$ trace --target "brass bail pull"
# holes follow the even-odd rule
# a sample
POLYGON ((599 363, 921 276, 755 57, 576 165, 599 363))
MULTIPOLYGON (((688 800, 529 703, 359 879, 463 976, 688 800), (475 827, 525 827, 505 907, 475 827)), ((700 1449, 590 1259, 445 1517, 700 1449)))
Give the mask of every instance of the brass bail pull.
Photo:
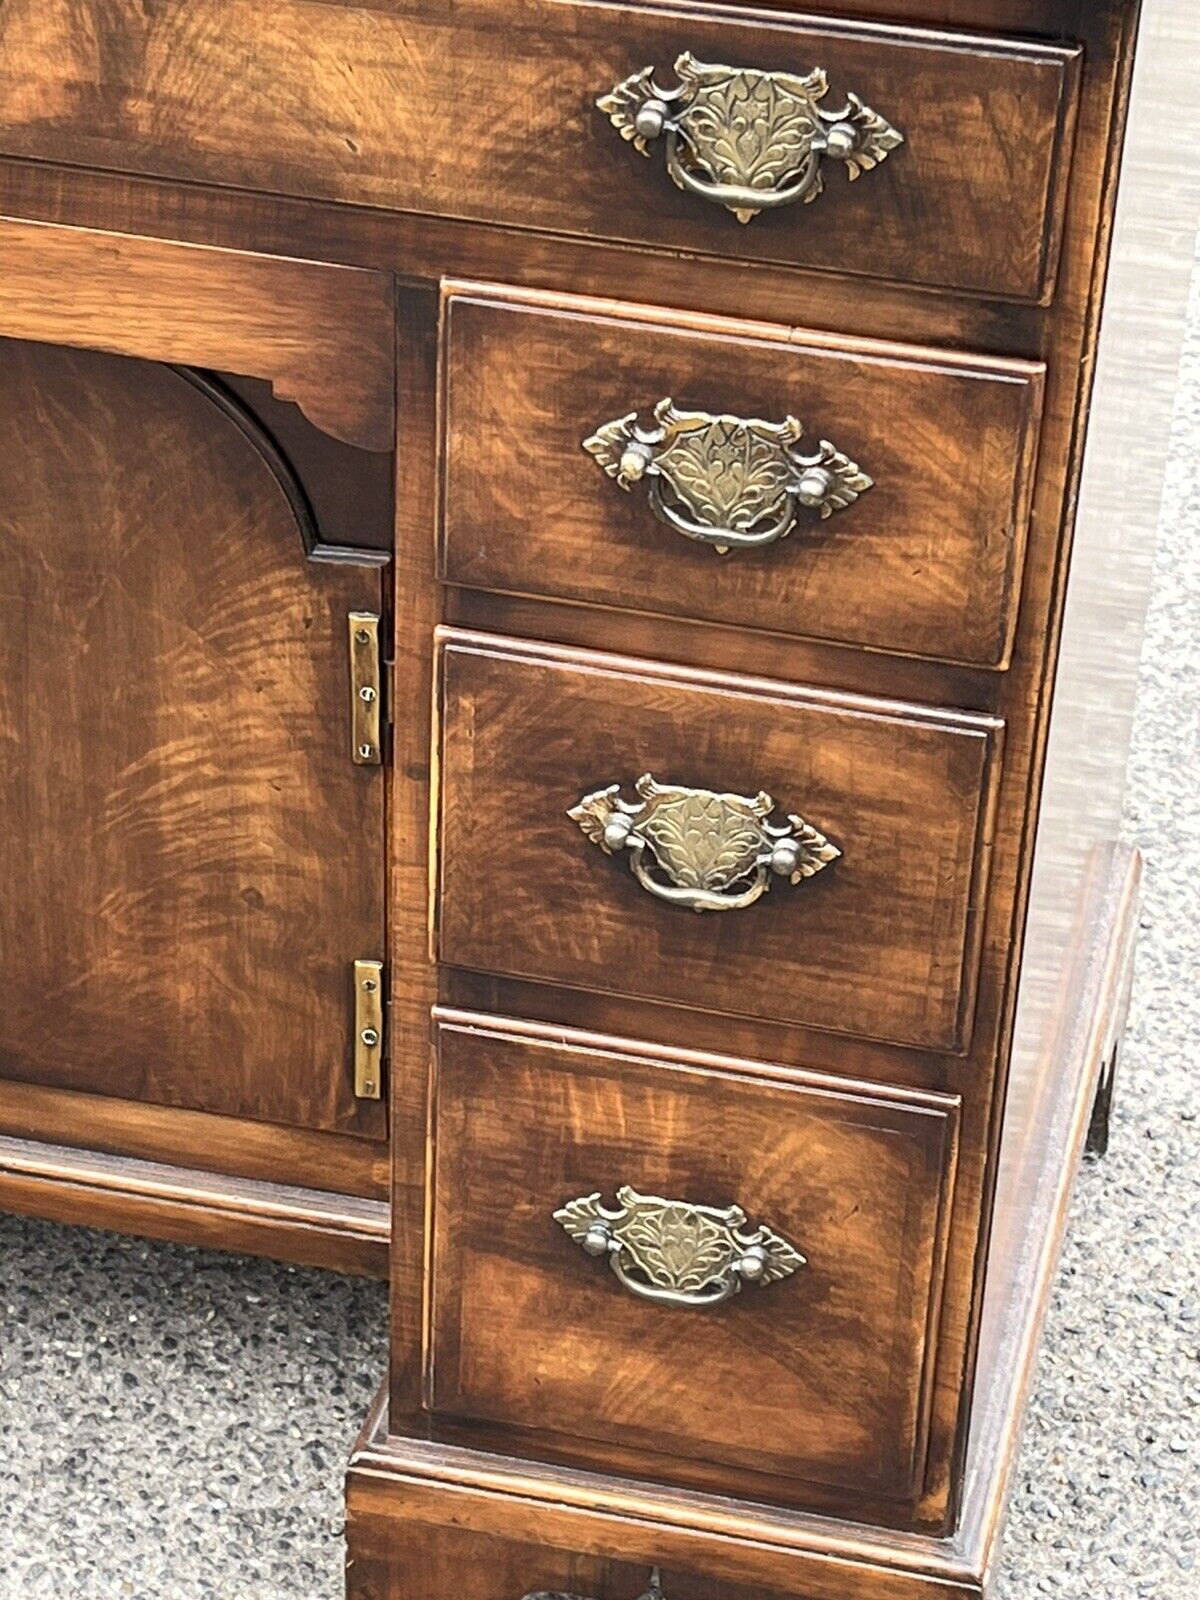
POLYGON ((676 87, 663 89, 652 66, 630 75, 597 100, 597 105, 624 139, 645 156, 661 140, 668 174, 679 189, 729 210, 743 225, 764 211, 816 201, 823 192, 827 165, 843 166, 852 181, 875 168, 905 141, 901 133, 854 94, 847 94, 844 105, 830 112, 822 105, 829 88, 827 72, 820 66, 805 74, 702 63, 687 51, 675 61, 676 87))
POLYGON ((590 793, 567 812, 587 837, 610 856, 625 852, 637 882, 658 899, 699 912, 740 910, 756 903, 778 876, 794 885, 817 874, 842 855, 840 849, 799 816, 789 815, 783 823, 769 822, 775 801, 763 791, 752 797, 660 783, 646 773, 634 784, 638 802, 623 800, 619 783, 590 793))
POLYGON ((788 1277, 808 1263, 792 1244, 764 1224, 752 1226, 738 1204, 721 1208, 641 1194, 628 1184, 618 1189, 616 1207, 604 1206, 599 1192, 567 1201, 553 1217, 587 1254, 606 1261, 623 1288, 637 1297, 680 1308, 699 1309, 717 1306, 739 1293, 746 1284, 763 1287, 788 1277))
POLYGON ((808 449, 800 445, 804 429, 796 417, 788 416, 781 422, 683 409, 666 397, 653 407, 654 426, 641 426, 636 411, 603 424, 582 442, 582 447, 617 485, 627 491, 643 482, 654 516, 683 536, 710 546, 719 554, 763 548, 787 536, 806 512, 823 520, 847 508, 874 485, 871 477, 834 444, 824 438, 808 449))

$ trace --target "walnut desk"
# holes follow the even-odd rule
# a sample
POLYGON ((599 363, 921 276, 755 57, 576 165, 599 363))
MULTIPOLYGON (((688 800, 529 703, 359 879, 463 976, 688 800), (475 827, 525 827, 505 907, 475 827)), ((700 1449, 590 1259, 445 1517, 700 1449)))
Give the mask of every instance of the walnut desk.
POLYGON ((0 10, 0 869, 0 1205, 391 1277, 392 1367, 348 1477, 351 1600, 518 1600, 541 1593, 681 1600, 946 1600, 985 1593, 1042 1312, 1082 1145, 1101 1145, 1132 957, 1137 864, 1115 841, 1137 651, 1195 226, 1195 28, 1182 1, 986 0, 614 4, 602 0, 9 0, 0 10))

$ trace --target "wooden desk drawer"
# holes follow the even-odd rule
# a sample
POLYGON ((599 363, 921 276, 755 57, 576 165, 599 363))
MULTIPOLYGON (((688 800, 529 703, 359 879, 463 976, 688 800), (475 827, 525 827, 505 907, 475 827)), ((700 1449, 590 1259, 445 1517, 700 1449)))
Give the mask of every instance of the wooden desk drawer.
POLYGON ((43 0, 8 0, 0 17, 0 148, 7 153, 585 236, 1037 300, 1053 288, 1073 125, 1079 51, 933 31, 743 15, 731 8, 563 3, 556 0, 335 4, 309 0, 169 0, 143 7, 78 0, 48 29, 43 0), (812 128, 828 131, 850 96, 858 96, 906 141, 851 183, 863 163, 821 158, 824 194, 762 212, 743 228, 726 206, 678 188, 666 171, 662 137, 645 161, 612 125, 596 100, 651 65, 666 89, 686 55, 759 75, 704 83, 689 113, 692 139, 708 124, 711 173, 722 171, 711 151, 723 120, 743 115, 744 95, 764 96, 750 114, 753 127, 725 144, 750 158, 734 165, 756 194, 795 187, 797 160, 775 157, 808 145, 812 128), (802 80, 819 67, 829 91, 816 105, 802 80), (791 75, 763 87, 761 73, 791 75))
POLYGON ((639 307, 465 285, 451 287, 443 314, 441 571, 449 582, 499 592, 564 599, 723 623, 983 666, 1004 665, 1015 621, 1041 407, 1043 367, 877 345, 713 318, 680 318, 639 307), (654 423, 653 408, 667 396, 681 414, 709 413, 711 425, 654 423), (659 440, 634 463, 642 478, 615 477, 623 453, 648 436, 659 440), (816 457, 821 504, 808 508, 797 496, 816 457), (796 443, 779 428, 792 415, 805 426, 796 443), (722 535, 747 541, 721 558, 722 535), (641 433, 614 424, 637 411, 641 433), (787 536, 760 544, 783 526, 787 536))
POLYGON ((921 1465, 956 1140, 957 1101, 776 1072, 740 1061, 675 1059, 662 1050, 555 1030, 510 1031, 481 1017, 447 1013, 437 1030, 436 1141, 431 1392, 434 1408, 444 1413, 539 1429, 889 1495, 906 1496, 921 1465), (720 1213, 741 1206, 743 1220, 720 1213))
MULTIPOLYGON (((448 963, 530 979, 805 1025, 940 1050, 962 1050, 970 1037, 1000 725, 992 718, 944 713, 584 652, 448 631, 440 637, 442 745, 438 953, 448 963), (755 864, 765 835, 778 826, 783 854, 798 847, 796 814, 831 842, 841 857, 798 884, 755 864), (568 812, 607 785, 621 785, 616 827, 641 819, 612 856, 589 840, 607 801, 595 798, 577 826, 568 812), (660 795, 641 802, 633 784, 647 772, 661 785, 695 786, 696 795, 681 804, 660 795), (714 888, 741 906, 694 916, 689 895, 711 905, 714 888), (778 802, 765 824, 751 799, 727 805, 727 793, 778 802)), ((821 866, 815 839, 799 845, 805 871, 821 866)))

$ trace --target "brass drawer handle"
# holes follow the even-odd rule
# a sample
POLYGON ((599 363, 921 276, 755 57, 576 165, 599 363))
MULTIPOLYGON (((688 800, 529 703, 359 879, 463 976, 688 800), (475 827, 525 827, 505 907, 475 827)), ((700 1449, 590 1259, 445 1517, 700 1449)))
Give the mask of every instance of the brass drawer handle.
POLYGON ((727 208, 744 224, 763 210, 817 199, 824 187, 823 160, 843 162, 851 181, 874 168, 905 140, 900 132, 851 93, 842 109, 831 112, 820 107, 829 87, 826 71, 818 67, 806 76, 699 62, 687 51, 674 62, 678 87, 663 90, 656 82, 652 65, 624 79, 596 102, 622 136, 648 157, 650 143, 663 137, 667 170, 679 188, 727 208))
POLYGON ((788 415, 782 423, 678 409, 669 397, 654 406, 654 427, 642 427, 635 412, 601 425, 581 446, 626 491, 644 479, 653 514, 677 532, 713 547, 718 553, 761 548, 789 535, 804 507, 826 518, 852 504, 874 481, 831 442, 822 439, 809 454, 796 448, 804 431, 798 419, 788 415))
POLYGON ((746 1283, 764 1286, 788 1277, 806 1264, 806 1258, 787 1241, 764 1225, 749 1227, 745 1211, 738 1205, 719 1208, 643 1195, 626 1184, 617 1191, 617 1207, 604 1207, 599 1192, 570 1200, 554 1213, 554 1218, 589 1255, 607 1258, 612 1271, 625 1289, 642 1298, 679 1307, 702 1308, 717 1305, 737 1294, 746 1283))
POLYGON ((775 803, 765 792, 751 798, 708 790, 660 784, 646 773, 634 784, 640 803, 625 802, 618 783, 590 793, 567 813, 607 855, 627 849, 632 871, 643 888, 660 899, 698 911, 726 911, 752 906, 768 889, 774 874, 795 884, 818 873, 841 856, 841 851, 816 829, 794 814, 783 825, 767 822, 775 803))

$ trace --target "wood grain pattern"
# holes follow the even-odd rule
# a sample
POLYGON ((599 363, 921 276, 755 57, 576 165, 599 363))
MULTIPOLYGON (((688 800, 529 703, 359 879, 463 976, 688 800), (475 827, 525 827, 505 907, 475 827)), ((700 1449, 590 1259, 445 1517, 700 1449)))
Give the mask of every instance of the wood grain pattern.
MULTIPOLYGON (((296 402, 314 424, 349 444, 389 453, 393 445, 394 401, 393 319, 390 283, 384 276, 363 271, 0 218, 0 257, 4 264, 3 294, 0 298, 0 335, 85 348, 269 379, 279 398, 296 402)), ((3 59, 3 22, 0 18, 0 55, 3 59)))
POLYGON ((947 1191, 953 1178, 954 1102, 883 1094, 835 1081, 767 1078, 746 1062, 697 1067, 639 1055, 635 1044, 602 1049, 569 1032, 514 1036, 481 1017, 446 1016, 437 1030, 435 1225, 430 1403, 435 1411, 514 1423, 661 1452, 905 1496, 920 1470, 930 1342, 936 1325, 947 1191), (637 1300, 559 1228, 552 1214, 565 1201, 600 1190, 608 1203, 625 1183, 646 1194, 722 1206, 735 1203, 801 1248, 809 1264, 786 1282, 746 1291, 715 1309, 685 1311, 637 1300))
MULTIPOLYGON (((1024 909, 1111 198, 1134 0, 825 0, 820 21, 768 0, 761 6, 607 6, 489 0, 213 0, 134 7, 89 0, 10 0, 0 17, 0 147, 36 157, 0 159, 0 204, 20 215, 179 242, 142 257, 143 239, 117 242, 147 264, 138 296, 156 312, 146 355, 243 369, 268 381, 331 344, 333 355, 294 380, 361 442, 362 413, 343 404, 346 304, 364 374, 392 346, 373 309, 390 273, 408 283, 402 330, 397 801, 391 821, 397 1253, 393 1289, 393 1427, 426 1439, 359 1479, 363 1560, 379 1593, 517 1600, 529 1564, 541 1583, 630 1600, 653 1558, 680 1592, 718 1583, 821 1600, 978 1594, 980 1571, 950 1545, 641 1487, 640 1463, 594 1441, 576 1446, 593 1470, 556 1473, 503 1459, 534 1450, 520 1426, 460 1424, 491 1456, 442 1446, 441 1420, 413 1416, 422 1270, 428 1007, 439 986, 457 1004, 514 1006, 522 1016, 738 1053, 961 1093, 961 1137, 925 1476, 910 1501, 881 1507, 861 1489, 797 1491, 796 1503, 907 1526, 942 1527, 954 1513, 965 1443, 969 1383, 1024 909), (439 610, 464 626, 933 706, 969 708, 1006 727, 985 904, 981 873, 970 913, 983 959, 971 1053, 953 1057, 594 992, 434 968, 425 951, 429 638, 439 610), (449 273, 807 328, 1046 363, 1045 420, 1021 603, 1008 673, 957 667, 651 614, 437 587, 432 569, 436 283, 449 273), (813 207, 742 228, 679 197, 656 166, 631 154, 591 109, 597 63, 612 77, 641 64, 651 41, 673 51, 699 40, 819 41, 838 82, 921 100, 904 157, 813 207), (244 302, 227 263, 202 281, 192 300, 223 333, 213 353, 172 354, 188 309, 166 282, 216 246, 372 269, 315 277, 260 258, 244 302), (985 34, 1013 30, 1066 46, 992 43, 985 34), (990 301, 905 287, 904 280, 990 293, 990 301), (226 306, 259 299, 252 337, 226 306), (1073 163, 1069 104, 1078 75, 1081 113, 1073 163), (291 293, 315 315, 286 329, 291 293), (1062 205, 1067 204, 1061 272, 1052 270, 1062 205), (507 102, 492 92, 493 72, 517 86, 507 102), (116 172, 47 164, 99 160, 116 172), (939 59, 940 75, 900 68, 939 59), (931 137, 953 114, 954 140, 931 137), (971 28, 968 42, 932 29, 971 28)), ((370 1140, 10 1082, 0 1087, 4 1124, 35 1116, 42 1134, 57 1112, 80 1138, 223 1160, 231 1170, 291 1171, 378 1187, 381 1144, 370 1140)), ((139 336, 137 295, 106 319, 105 278, 63 246, 87 342, 139 336)), ((71 341, 71 310, 28 269, 19 273, 26 336, 71 341), (55 311, 49 334, 34 321, 44 297, 55 311)), ((742 1500, 760 1498, 761 1479, 745 1471, 742 1500)), ((629 877, 596 853, 591 870, 629 877)))
POLYGON ((1101 1077, 1119 1048, 1127 1019, 1140 909, 1141 857, 1132 847, 1115 843, 1092 850, 1076 900, 1071 933, 1053 997, 1057 1025, 1044 1036, 1044 1053, 1035 1065, 1024 1062, 1010 1086, 986 1282, 976 1401, 965 1473, 959 1540, 972 1563, 982 1571, 995 1571, 1008 1498, 1016 1473, 1025 1408, 1031 1394, 1039 1345, 1068 1224, 1072 1196, 1101 1077))
POLYGON ((830 338, 802 330, 691 318, 624 305, 450 284, 443 312, 441 571, 448 581, 479 588, 654 612, 993 667, 1005 665, 1015 620, 1040 411, 1041 369, 1032 363, 1000 363, 830 338), (802 452, 826 437, 873 476, 874 488, 826 522, 809 512, 785 542, 725 559, 661 526, 648 507, 644 485, 627 495, 600 472, 580 443, 601 423, 650 408, 666 395, 683 408, 779 421, 794 414, 805 424, 802 452))
POLYGON ((200 392, 166 369, 97 354, 7 341, 0 343, 0 398, 8 447, 0 460, 0 813, 0 872, 10 888, 0 903, 0 1069, 6 1078, 319 1129, 384 1136, 383 1111, 354 1100, 350 1068, 350 962, 383 949, 383 775, 350 764, 345 613, 380 608, 379 572, 307 563, 286 500, 256 453, 200 392))
POLYGON ((331 1133, 94 1093, 5 1080, 0 1074, 0 1134, 45 1146, 64 1145, 137 1163, 152 1162, 187 1170, 203 1170, 210 1182, 228 1176, 235 1191, 239 1180, 315 1190, 379 1201, 388 1196, 389 1150, 386 1141, 353 1133, 331 1133))
POLYGON ((436 284, 444 276, 611 297, 656 304, 668 298, 676 308, 773 321, 802 307, 805 326, 845 330, 882 340, 902 340, 1026 358, 1043 350, 1046 318, 1041 307, 943 294, 873 280, 867 295, 861 279, 787 265, 760 264, 750 273, 742 262, 716 256, 672 257, 670 296, 663 289, 663 253, 652 246, 528 232, 515 223, 482 227, 469 221, 308 200, 31 160, 0 154, 0 213, 57 224, 324 262, 398 274, 409 286, 436 284))
POLYGON ((47 26, 43 0, 9 0, 0 23, 0 149, 18 155, 535 228, 1041 300, 1054 284, 1080 59, 1076 51, 1004 40, 766 17, 750 21, 708 6, 626 7, 538 0, 515 9, 499 0, 348 5, 289 0, 179 0, 116 12, 100 0, 56 0, 54 26, 47 26), (702 60, 797 72, 826 67, 837 97, 853 91, 904 131, 908 143, 862 183, 836 172, 817 206, 783 208, 742 229, 727 213, 678 191, 657 159, 645 162, 618 137, 594 104, 613 84, 653 62, 663 75, 685 49, 702 60))
POLYGON ((598 1600, 630 1600, 628 1562, 663 1567, 666 1588, 688 1600, 699 1584, 743 1585, 745 1596, 772 1591, 819 1600, 978 1600, 993 1593, 1006 1492, 1016 1458, 1022 1403, 1062 1237, 1099 1071, 1121 1014, 1124 974, 1136 929, 1138 863, 1133 852, 1119 848, 1095 859, 1059 992, 1061 1029, 1043 1065, 1037 1113, 1007 1154, 1009 1200, 990 1298, 994 1309, 978 1382, 977 1415, 960 1525, 946 1536, 888 1530, 579 1470, 510 1459, 465 1445, 389 1435, 382 1391, 355 1446, 348 1476, 348 1593, 352 1600, 387 1600, 464 1591, 502 1600, 545 1586, 593 1595, 598 1600))
POLYGON ((119 1231, 206 1248, 232 1250, 357 1275, 384 1278, 388 1273, 389 1208, 381 1201, 336 1199, 320 1192, 258 1182, 231 1182, 203 1172, 0 1137, 0 1204, 6 1212, 119 1231))
POLYGON ((397 303, 398 455, 404 480, 395 508, 394 619, 394 799, 389 820, 389 916, 390 1066, 388 1089, 392 1131, 392 1208, 394 1245, 390 1308, 390 1394, 395 1416, 420 1418, 425 1274, 427 1263, 426 1200, 427 1168, 426 1133, 431 1055, 430 1011, 438 996, 439 978, 428 948, 428 919, 432 893, 431 820, 434 629, 441 611, 429 517, 435 479, 436 290, 431 286, 418 291, 401 291, 397 303))
POLYGON ((441 642, 442 721, 439 952, 449 963, 745 1015, 762 1016, 934 1048, 961 1049, 969 1033, 999 727, 994 721, 804 695, 785 686, 687 674, 588 653, 562 652, 446 631, 441 642), (623 858, 606 856, 586 839, 565 812, 589 791, 617 781, 629 786, 646 770, 664 781, 751 795, 764 788, 785 812, 798 811, 843 849, 843 860, 794 890, 784 884, 746 911, 700 916, 658 902, 638 885, 623 858))
POLYGON ((668 1600, 753 1600, 757 1595, 803 1596, 803 1600, 981 1600, 981 1584, 952 1558, 929 1572, 880 1562, 890 1553, 866 1530, 839 1522, 826 1523, 827 1547, 798 1559, 776 1542, 759 1542, 761 1522, 747 1527, 745 1538, 717 1536, 692 1524, 677 1501, 663 1499, 648 1518, 646 1505, 607 1504, 609 1481, 600 1480, 569 1499, 530 1496, 528 1477, 500 1490, 475 1482, 467 1452, 450 1454, 428 1473, 420 1444, 408 1450, 398 1440, 395 1452, 381 1442, 355 1456, 348 1479, 348 1600, 443 1600, 448 1592, 475 1600, 516 1600, 533 1592, 567 1593, 595 1600, 634 1600, 644 1592, 651 1569, 657 1566, 668 1600))
MULTIPOLYGON (((1049 636, 1062 510, 1077 431, 1079 373, 1088 371, 1096 223, 1104 204, 1103 171, 1114 109, 1116 44, 1126 8, 1115 0, 1039 11, 1032 31, 1087 41, 1080 161, 1073 175, 1062 293, 1048 317, 1030 308, 929 295, 789 268, 747 271, 718 257, 671 256, 671 294, 662 292, 663 257, 642 246, 623 250, 595 242, 432 219, 13 162, 0 164, 5 203, 23 212, 137 232, 363 264, 432 284, 443 273, 505 276, 534 285, 612 293, 714 312, 796 320, 807 326, 1028 356, 1050 355, 1043 462, 1013 674, 992 686, 965 672, 944 673, 913 663, 813 646, 782 651, 780 637, 669 624, 653 619, 481 597, 473 625, 557 638, 572 634, 577 643, 750 671, 888 696, 999 710, 1010 723, 995 879, 988 919, 988 972, 973 1054, 959 1062, 873 1048, 868 1056, 891 1080, 955 1075, 964 1088, 964 1152, 948 1282, 946 1323, 958 1331, 946 1348, 960 1350, 969 1324, 980 1207, 986 1207, 986 1114, 998 1070, 993 1053, 1012 947, 1013 899, 1027 853, 1020 825, 1034 768, 1041 666, 1049 636)), ((421 1098, 427 1052, 416 1016, 398 1076, 404 1087, 396 1193, 403 1228, 405 1265, 396 1278, 397 1396, 408 1399, 413 1260, 420 1255, 419 1201, 411 1179, 423 1138, 423 1121, 407 1113, 421 1098)), ((931 1476, 913 1516, 929 1525, 940 1520, 953 1496, 954 1437, 963 1422, 960 1360, 952 1356, 937 1382, 931 1476)), ((430 391, 415 383, 408 392, 410 455, 403 483, 413 489, 400 523, 407 539, 432 542, 432 499, 420 449, 431 428, 423 411, 430 391)), ((1008 25, 990 0, 965 19, 958 0, 941 15, 914 0, 905 14, 986 26, 1008 25)), ((790 1050, 830 1063, 840 1038, 798 1032, 790 1050)), ((402 966, 424 986, 413 926, 421 919, 409 914, 403 923, 402 966)), ((711 1039, 721 1020, 692 1011, 686 1021, 688 1039, 711 1039)), ((588 1017, 601 997, 570 995, 570 1017, 588 1017)), ((644 1005, 639 1015, 662 1012, 661 1029, 677 1024, 678 1012, 644 1005)), ((500 1431, 491 1447, 511 1455, 520 1442, 500 1431)), ((568 1013, 568 997, 560 990, 550 1022, 568 1013)), ((424 345, 428 338, 418 317, 407 335, 424 345)), ((410 873, 417 844, 406 839, 402 859, 410 873)), ((856 1515, 864 1501, 847 1494, 840 1508, 856 1515)), ((426 581, 419 555, 413 554, 413 583, 426 581)), ((424 769, 424 758, 407 751, 405 768, 424 769)), ((423 645, 415 631, 409 647, 415 656, 423 645)), ((456 613, 465 595, 446 597, 456 613)), ((401 1403, 396 1426, 407 1426, 401 1403)))

